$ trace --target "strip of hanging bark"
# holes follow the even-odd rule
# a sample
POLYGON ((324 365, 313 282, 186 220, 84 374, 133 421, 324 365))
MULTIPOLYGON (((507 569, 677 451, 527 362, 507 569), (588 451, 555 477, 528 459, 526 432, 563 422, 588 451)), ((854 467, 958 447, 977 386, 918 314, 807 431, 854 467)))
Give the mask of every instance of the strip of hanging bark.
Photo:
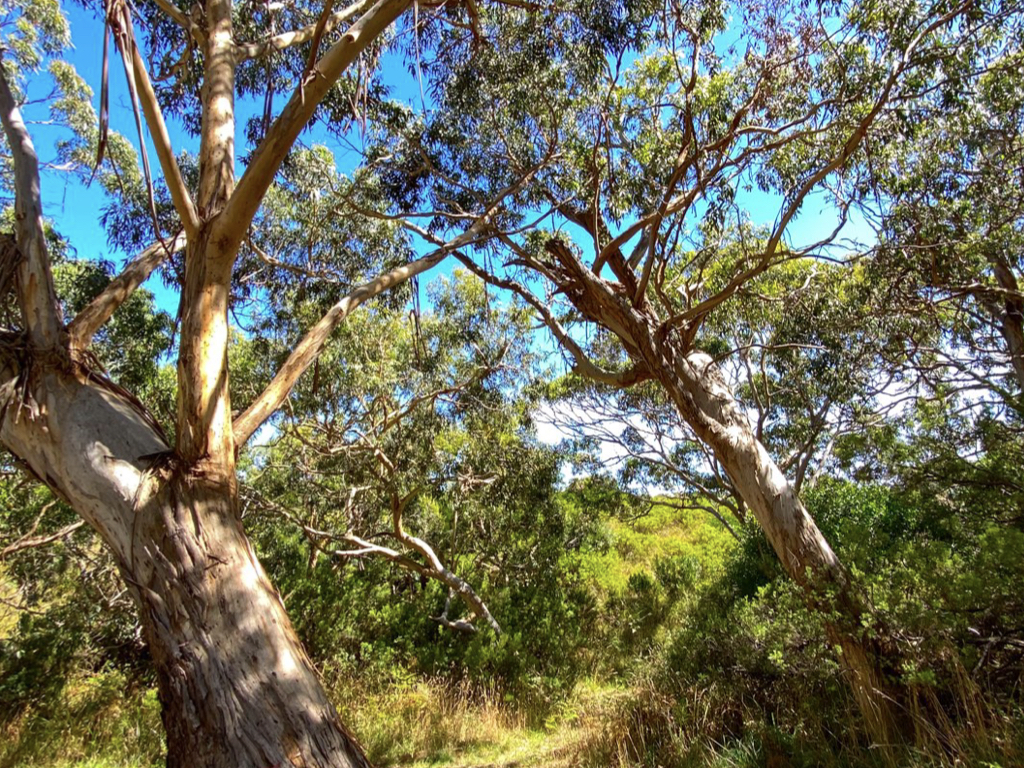
POLYGON ((81 310, 68 327, 71 348, 81 350, 87 348, 96 332, 106 323, 113 314, 152 273, 174 253, 178 252, 185 247, 186 239, 185 234, 179 234, 166 243, 157 242, 147 248, 128 264, 123 271, 108 284, 106 288, 81 310))
MULTIPOLYGON (((19 266, 23 259, 15 239, 12 235, 0 234, 0 302, 4 302, 8 295, 17 291, 17 278, 19 266)), ((5 324, 9 326, 13 325, 9 318, 5 318, 5 324)))
MULTIPOLYGON (((148 202, 155 232, 158 240, 161 236, 155 201, 152 178, 146 147, 135 71, 131 61, 132 51, 136 47, 130 9, 124 0, 105 0, 104 7, 105 20, 98 147, 96 161, 90 182, 98 170, 103 160, 109 132, 109 37, 112 33, 123 64, 139 141, 139 149, 146 181, 148 202)), ((193 225, 190 220, 183 216, 187 227, 193 225)))
POLYGON ((314 75, 314 68, 318 57, 320 44, 333 8, 334 0, 327 0, 319 18, 313 34, 310 52, 308 57, 307 62, 299 82, 300 97, 304 96, 304 90, 305 86, 314 75))
POLYGON ((108 15, 104 14, 103 46, 101 68, 100 107, 99 114, 97 150, 93 171, 86 186, 90 185, 103 161, 108 141, 109 129, 109 51, 110 23, 108 15))

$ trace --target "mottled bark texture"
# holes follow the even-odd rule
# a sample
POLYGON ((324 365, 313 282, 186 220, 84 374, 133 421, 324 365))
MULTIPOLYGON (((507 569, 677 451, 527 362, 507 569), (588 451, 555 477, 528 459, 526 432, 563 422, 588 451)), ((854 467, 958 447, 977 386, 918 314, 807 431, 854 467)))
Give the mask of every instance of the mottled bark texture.
POLYGON ((140 405, 103 378, 76 369, 57 370, 30 362, 25 347, 8 340, 2 351, 6 409, 0 427, 0 440, 97 529, 113 555, 139 607, 146 637, 156 665, 171 767, 367 766, 367 761, 339 721, 293 631, 280 598, 267 579, 244 534, 238 516, 235 490, 230 479, 194 472, 179 460, 140 405))

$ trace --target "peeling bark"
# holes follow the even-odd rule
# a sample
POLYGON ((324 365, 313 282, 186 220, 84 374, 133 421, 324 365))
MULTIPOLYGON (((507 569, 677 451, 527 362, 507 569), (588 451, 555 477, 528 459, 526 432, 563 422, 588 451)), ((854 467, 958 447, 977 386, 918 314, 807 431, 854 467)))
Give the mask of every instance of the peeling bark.
POLYGON ((797 492, 757 438, 747 418, 711 357, 703 353, 695 352, 676 358, 674 367, 661 369, 660 381, 685 420, 710 447, 754 515, 788 574, 803 590, 811 607, 823 613, 829 640, 840 649, 857 704, 876 743, 887 746, 898 738, 899 716, 894 705, 896 694, 883 672, 886 653, 879 640, 870 637, 868 624, 873 624, 870 605, 857 588, 803 504, 797 492))
POLYGON ((267 768, 273 766, 352 768, 370 765, 339 721, 295 635, 278 594, 269 583, 241 528, 233 484, 215 475, 197 474, 176 458, 144 409, 99 376, 37 368, 23 348, 8 342, 0 351, 6 400, 0 430, 0 440, 81 514, 108 545, 140 610, 146 637, 155 662, 167 736, 169 768, 267 768))
POLYGON ((240 526, 234 493, 219 479, 191 475, 171 463, 153 472, 139 509, 140 520, 133 539, 131 584, 142 610, 143 622, 157 669, 168 747, 168 768, 203 766, 332 766, 369 766, 352 737, 343 728, 293 630, 279 596, 268 581, 240 526))
POLYGON ((296 637, 279 596, 270 585, 245 536, 239 519, 235 454, 228 381, 228 311, 232 271, 241 242, 278 169, 320 101, 344 71, 409 5, 408 0, 378 0, 317 63, 312 81, 301 87, 255 153, 238 189, 235 185, 235 72, 238 62, 232 26, 233 0, 205 0, 197 23, 163 0, 157 4, 203 46, 202 111, 198 190, 194 202, 181 176, 140 51, 123 49, 127 73, 142 85, 143 107, 185 235, 185 282, 182 288, 176 438, 173 449, 146 409, 125 390, 80 365, 91 337, 166 255, 150 248, 66 329, 59 314, 42 223, 38 159, 0 66, 0 115, 14 164, 18 247, 0 255, 0 288, 15 283, 24 333, 0 332, 0 441, 93 526, 111 552, 137 604, 156 666, 171 768, 359 767, 369 764, 338 719, 296 637))

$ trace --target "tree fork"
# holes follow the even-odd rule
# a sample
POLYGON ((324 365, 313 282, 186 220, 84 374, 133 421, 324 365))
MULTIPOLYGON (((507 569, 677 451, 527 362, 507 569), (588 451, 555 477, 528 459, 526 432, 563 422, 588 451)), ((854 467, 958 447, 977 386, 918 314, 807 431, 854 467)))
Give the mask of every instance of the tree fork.
POLYGON ((586 318, 614 332, 636 364, 645 366, 671 399, 681 418, 712 451, 727 473, 744 502, 750 508, 788 574, 803 590, 810 608, 824 615, 829 640, 842 651, 843 662, 850 675, 851 688, 873 742, 886 749, 905 735, 906 729, 898 710, 898 693, 886 680, 882 645, 866 636, 863 618, 873 613, 867 600, 858 590, 799 498, 797 492, 754 433, 746 417, 710 355, 689 350, 688 345, 658 330, 657 320, 645 304, 635 308, 625 295, 589 273, 571 250, 555 239, 546 248, 576 280, 576 290, 566 290, 567 297, 586 318))
POLYGON ((0 365, 7 388, 0 433, 1 442, 82 515, 108 546, 140 610, 146 637, 155 662, 168 742, 168 766, 198 768, 266 768, 272 765, 304 767, 361 768, 369 764, 354 740, 342 726, 293 630, 280 597, 268 581, 242 529, 234 486, 216 475, 198 473, 174 454, 143 407, 97 373, 60 370, 9 344, 0 348, 0 365))

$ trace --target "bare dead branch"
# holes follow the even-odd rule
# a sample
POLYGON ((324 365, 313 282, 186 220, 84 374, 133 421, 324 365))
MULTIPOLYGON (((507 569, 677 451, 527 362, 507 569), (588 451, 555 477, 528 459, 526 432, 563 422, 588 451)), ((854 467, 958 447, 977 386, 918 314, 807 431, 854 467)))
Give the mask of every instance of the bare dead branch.
MULTIPOLYGON (((237 45, 236 56, 239 61, 262 57, 270 53, 307 42, 313 39, 319 24, 319 20, 300 29, 281 33, 260 41, 237 45)), ((373 0, 358 0, 360 1, 332 13, 328 16, 323 25, 323 34, 328 34, 345 22, 363 12, 371 6, 373 0)))
MULTIPOLYGON (((382 557, 405 569, 438 581, 448 586, 450 595, 455 593, 473 613, 476 617, 486 621, 497 634, 501 633, 500 626, 469 583, 449 570, 438 557, 432 547, 422 540, 405 532, 402 523, 402 513, 418 491, 414 491, 402 498, 393 500, 393 530, 391 534, 396 540, 419 554, 426 560, 425 564, 394 548, 376 544, 349 531, 341 535, 317 529, 303 522, 294 514, 276 502, 263 498, 259 500, 274 512, 301 528, 314 546, 339 559, 363 558, 369 556, 382 557), (322 547, 323 541, 337 541, 356 548, 328 550, 322 547)), ((470 622, 463 622, 468 626, 458 627, 463 630, 476 631, 470 622)))
POLYGON ((0 561, 15 553, 30 549, 39 548, 50 544, 65 538, 85 524, 85 520, 78 520, 53 533, 35 536, 29 535, 21 538, 0 550, 0 561))
POLYGON ((475 592, 469 583, 445 567, 432 548, 423 540, 405 533, 401 526, 401 508, 396 515, 395 537, 404 544, 418 552, 425 558, 430 565, 427 575, 447 585, 451 591, 458 595, 476 616, 486 621, 499 636, 501 632, 500 626, 491 614, 486 605, 475 592))

